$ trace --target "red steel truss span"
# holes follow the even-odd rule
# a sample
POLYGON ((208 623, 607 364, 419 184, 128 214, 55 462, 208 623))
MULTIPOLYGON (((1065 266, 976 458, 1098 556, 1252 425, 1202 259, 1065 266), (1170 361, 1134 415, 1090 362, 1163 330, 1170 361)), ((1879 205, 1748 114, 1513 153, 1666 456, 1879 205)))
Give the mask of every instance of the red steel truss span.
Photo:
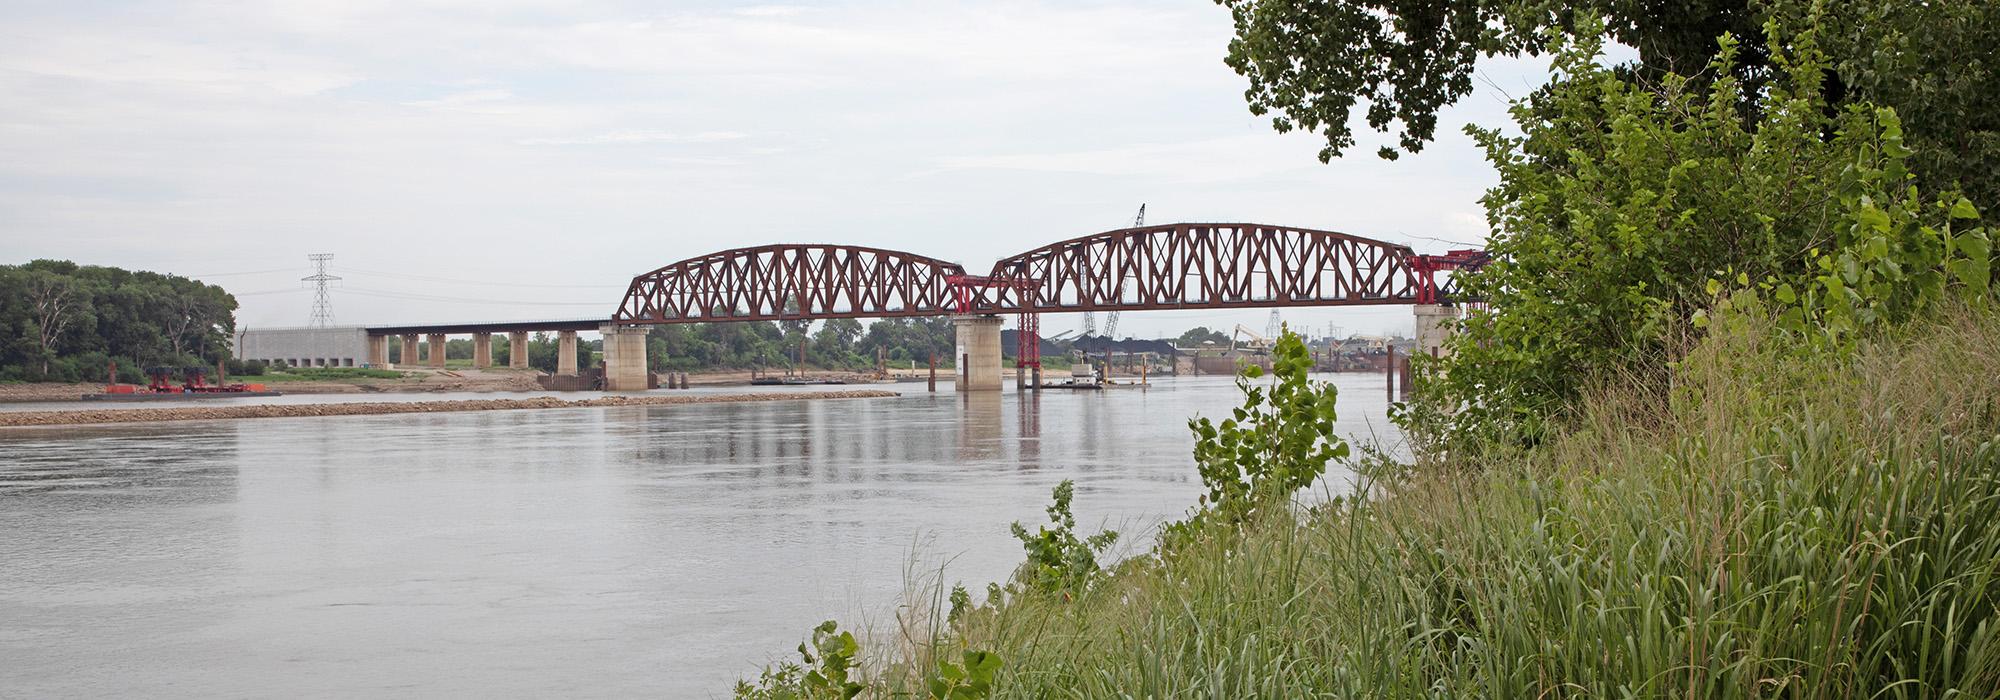
POLYGON ((959 265, 905 252, 841 245, 776 245, 728 250, 684 260, 634 278, 613 322, 629 324, 915 316, 947 314, 1339 306, 1453 302, 1457 287, 1447 273, 1485 263, 1482 251, 1457 251, 1441 256, 1418 256, 1408 247, 1336 232, 1257 224, 1181 224, 1121 229, 1054 243, 1002 260, 984 277, 969 277, 959 265))

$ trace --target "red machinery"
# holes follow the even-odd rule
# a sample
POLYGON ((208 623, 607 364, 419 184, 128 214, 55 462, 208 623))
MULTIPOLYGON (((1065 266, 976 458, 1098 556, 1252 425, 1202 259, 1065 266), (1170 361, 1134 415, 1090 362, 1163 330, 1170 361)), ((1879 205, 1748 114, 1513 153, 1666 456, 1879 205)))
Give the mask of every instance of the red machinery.
POLYGON ((1475 270, 1489 263, 1492 257, 1487 251, 1478 249, 1451 250, 1441 255, 1417 255, 1410 258, 1409 264, 1417 279, 1416 297, 1415 304, 1436 304, 1446 300, 1441 298, 1441 290, 1435 273, 1452 270, 1475 270))
POLYGON ((128 400, 281 395, 277 392, 269 391, 261 384, 228 383, 208 384, 207 369, 199 367, 182 368, 166 367, 151 367, 146 369, 148 382, 145 386, 117 383, 115 365, 111 369, 112 382, 108 384, 102 394, 84 395, 85 400, 128 400))
POLYGON ((954 311, 961 314, 972 313, 975 306, 976 289, 990 288, 1019 290, 1021 295, 1019 302, 1020 313, 1017 333, 1016 367, 1033 367, 1039 371, 1041 367, 1040 356, 1039 314, 1035 304, 1035 292, 1040 284, 1034 280, 968 275, 950 275, 945 278, 953 295, 954 311))

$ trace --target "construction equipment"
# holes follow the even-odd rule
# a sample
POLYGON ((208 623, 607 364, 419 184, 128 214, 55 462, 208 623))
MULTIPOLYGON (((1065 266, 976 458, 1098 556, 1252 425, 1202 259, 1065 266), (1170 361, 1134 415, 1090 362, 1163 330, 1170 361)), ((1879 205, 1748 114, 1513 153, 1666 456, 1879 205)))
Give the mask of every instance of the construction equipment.
POLYGON ((1267 336, 1261 335, 1242 325, 1237 323, 1231 337, 1230 350, 1246 349, 1265 350, 1271 346, 1271 341, 1267 336), (1255 344, 1245 344, 1239 345, 1238 338, 1248 335, 1255 344))
MULTIPOLYGON (((1120 312, 1112 311, 1107 314, 1104 336, 1113 340, 1117 339, 1117 328, 1120 318, 1120 312)), ((1142 203, 1134 220, 1133 229, 1144 226, 1146 210, 1146 204, 1142 203)), ((1119 284, 1118 297, 1123 299, 1124 286, 1122 280, 1119 284)))
POLYGON ((81 399, 93 401, 122 401, 165 400, 259 396, 279 396, 281 392, 269 391, 261 384, 208 384, 207 369, 203 367, 176 368, 172 367, 151 367, 144 370, 149 382, 144 388, 136 385, 113 383, 107 385, 103 393, 83 395, 81 399))

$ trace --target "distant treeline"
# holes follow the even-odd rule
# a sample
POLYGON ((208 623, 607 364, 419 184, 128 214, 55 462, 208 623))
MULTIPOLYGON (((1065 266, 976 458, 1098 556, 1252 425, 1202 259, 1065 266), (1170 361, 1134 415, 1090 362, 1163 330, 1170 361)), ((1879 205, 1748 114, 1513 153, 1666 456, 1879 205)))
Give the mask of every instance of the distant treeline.
POLYGON ((0 380, 85 381, 106 377, 108 364, 116 360, 123 381, 139 381, 145 365, 208 366, 227 357, 237 301, 220 287, 177 276, 99 266, 81 266, 68 261, 37 260, 25 265, 0 265, 0 380))
POLYGON ((803 348, 805 366, 818 368, 859 369, 875 366, 878 349, 885 360, 895 365, 926 362, 933 352, 941 364, 947 364, 954 350, 955 336, 950 320, 944 317, 882 319, 865 327, 855 319, 835 319, 820 323, 816 329, 804 321, 677 324, 652 327, 647 340, 649 366, 662 369, 735 368, 795 367, 803 348))

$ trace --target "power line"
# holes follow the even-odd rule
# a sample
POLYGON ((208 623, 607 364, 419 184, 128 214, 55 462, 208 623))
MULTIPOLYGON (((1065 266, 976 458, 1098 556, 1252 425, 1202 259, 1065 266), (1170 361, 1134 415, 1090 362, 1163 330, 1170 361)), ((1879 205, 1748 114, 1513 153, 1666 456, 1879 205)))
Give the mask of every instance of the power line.
POLYGON ((586 289, 625 289, 629 286, 625 284, 608 285, 604 284, 587 285, 583 284, 540 284, 458 279, 407 273, 401 273, 343 268, 344 272, 361 275, 458 284, 489 286, 503 286, 513 288, 563 288, 586 289))
POLYGON ((198 274, 185 275, 186 277, 193 278, 226 277, 264 274, 285 273, 295 271, 296 268, 288 268, 281 268, 262 270, 198 274))
POLYGON ((308 258, 315 263, 317 270, 316 274, 303 278, 302 281, 313 282, 316 287, 315 299, 308 327, 324 328, 332 325, 333 317, 327 285, 329 281, 337 281, 342 278, 327 274, 327 262, 333 258, 333 254, 309 254, 308 258))
POLYGON ((513 306, 582 306, 605 307, 610 305, 605 302, 557 302, 455 297, 361 289, 349 287, 343 289, 347 293, 382 298, 450 303, 493 304, 501 304, 513 306))

